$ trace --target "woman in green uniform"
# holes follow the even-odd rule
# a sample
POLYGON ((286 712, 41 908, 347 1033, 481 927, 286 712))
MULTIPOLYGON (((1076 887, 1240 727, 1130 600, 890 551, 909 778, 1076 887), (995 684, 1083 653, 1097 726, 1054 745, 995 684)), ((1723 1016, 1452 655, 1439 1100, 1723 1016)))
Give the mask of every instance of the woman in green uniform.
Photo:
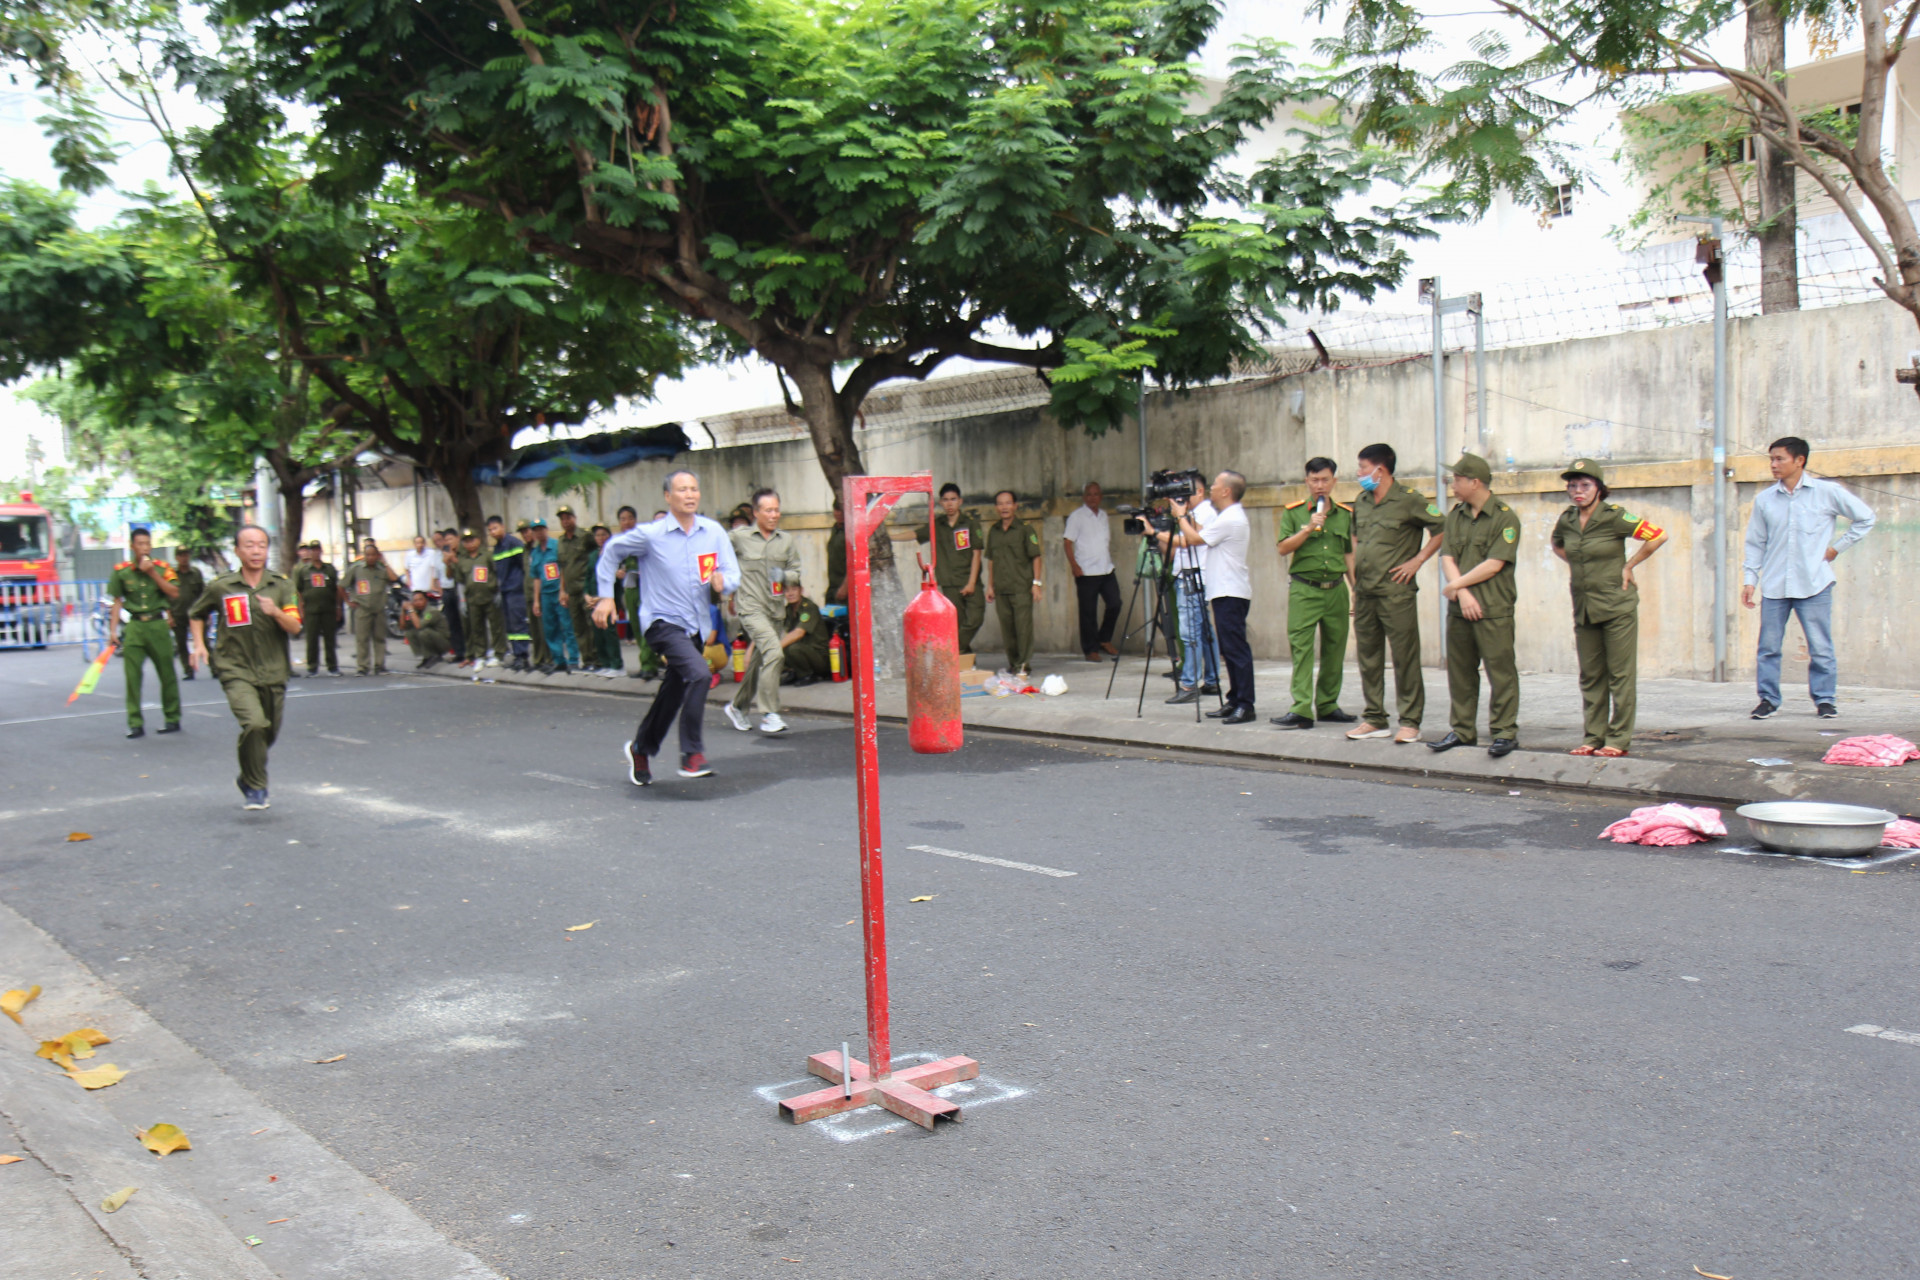
POLYGON ((1666 543, 1666 532, 1607 500, 1609 492, 1601 467, 1591 459, 1579 459, 1563 473, 1571 505, 1558 520, 1551 537, 1553 552, 1570 566, 1575 633, 1584 716, 1583 740, 1571 755, 1627 756, 1636 718, 1638 593, 1633 571, 1666 543), (1630 540, 1642 544, 1629 561, 1625 548, 1630 540))

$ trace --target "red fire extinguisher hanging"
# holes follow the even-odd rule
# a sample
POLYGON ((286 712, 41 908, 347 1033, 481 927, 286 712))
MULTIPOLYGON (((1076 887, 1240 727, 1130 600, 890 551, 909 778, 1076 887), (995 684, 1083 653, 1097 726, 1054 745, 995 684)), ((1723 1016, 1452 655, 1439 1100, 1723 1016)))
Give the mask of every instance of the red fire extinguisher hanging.
POLYGON ((732 648, 731 657, 732 678, 735 683, 744 682, 750 641, 744 633, 736 638, 732 648))
POLYGON ((913 751, 924 754, 948 753, 960 749, 962 742, 956 607, 936 588, 930 572, 923 568, 923 586, 904 614, 909 742, 913 751))
POLYGON ((845 656, 845 648, 841 635, 836 631, 831 638, 829 646, 830 675, 833 682, 846 682, 849 678, 845 656))

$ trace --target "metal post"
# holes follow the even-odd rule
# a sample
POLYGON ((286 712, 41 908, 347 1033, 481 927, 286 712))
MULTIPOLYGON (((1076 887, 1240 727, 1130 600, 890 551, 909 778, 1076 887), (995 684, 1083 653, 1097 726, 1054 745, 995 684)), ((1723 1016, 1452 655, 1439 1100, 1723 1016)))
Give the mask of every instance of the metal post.
MULTIPOLYGON (((1444 401, 1443 303, 1440 280, 1437 276, 1420 284, 1432 304, 1432 334, 1433 425, 1435 468, 1435 503, 1446 508, 1444 401)), ((1447 598, 1436 590, 1437 616, 1437 635, 1441 652, 1445 653, 1445 635, 1447 616, 1447 598)))
POLYGON ((1482 298, 1480 294, 1472 294, 1470 308, 1475 318, 1475 396, 1477 423, 1477 440, 1479 448, 1484 451, 1487 441, 1487 413, 1485 328, 1482 298))
POLYGON ((1728 534, 1727 455, 1727 296, 1721 252, 1724 224, 1720 216, 1688 216, 1676 220, 1709 225, 1713 241, 1711 250, 1701 253, 1700 260, 1705 261, 1713 295, 1713 341, 1714 347, 1713 402, 1712 492, 1714 513, 1711 546, 1713 569, 1713 681, 1720 684, 1727 680, 1728 648, 1728 602, 1727 579, 1728 534))
POLYGON ((1139 386, 1138 401, 1138 419, 1140 479, 1143 506, 1150 476, 1148 455, 1146 404, 1146 379, 1143 372, 1139 386))

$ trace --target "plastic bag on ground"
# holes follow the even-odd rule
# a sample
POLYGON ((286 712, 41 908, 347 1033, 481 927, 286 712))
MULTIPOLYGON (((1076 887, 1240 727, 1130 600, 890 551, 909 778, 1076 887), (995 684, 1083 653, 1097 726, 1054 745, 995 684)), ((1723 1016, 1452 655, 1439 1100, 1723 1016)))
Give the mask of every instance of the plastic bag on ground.
POLYGON ((1614 822, 1603 831, 1600 838, 1616 842, 1661 847, 1681 846, 1703 841, 1710 837, 1725 836, 1727 832, 1719 810, 1711 807, 1692 807, 1675 803, 1633 809, 1629 817, 1614 822))
POLYGON ((1056 697, 1068 692, 1068 685, 1064 678, 1057 674, 1049 674, 1043 680, 1040 686, 1040 690, 1045 696, 1056 697))
POLYGON ((1892 734, 1883 734, 1847 738, 1833 744, 1823 758, 1822 763, 1865 767, 1894 767, 1920 757, 1920 748, 1910 741, 1892 734))

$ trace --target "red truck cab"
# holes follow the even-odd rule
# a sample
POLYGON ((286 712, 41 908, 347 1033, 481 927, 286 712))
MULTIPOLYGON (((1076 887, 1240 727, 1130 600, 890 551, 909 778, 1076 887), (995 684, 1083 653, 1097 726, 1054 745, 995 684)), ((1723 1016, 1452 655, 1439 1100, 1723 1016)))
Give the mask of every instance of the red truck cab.
POLYGON ((0 640, 38 644, 45 642, 44 630, 55 623, 60 599, 52 517, 46 510, 34 502, 32 492, 21 492, 16 502, 0 502, 0 633, 0 640))

